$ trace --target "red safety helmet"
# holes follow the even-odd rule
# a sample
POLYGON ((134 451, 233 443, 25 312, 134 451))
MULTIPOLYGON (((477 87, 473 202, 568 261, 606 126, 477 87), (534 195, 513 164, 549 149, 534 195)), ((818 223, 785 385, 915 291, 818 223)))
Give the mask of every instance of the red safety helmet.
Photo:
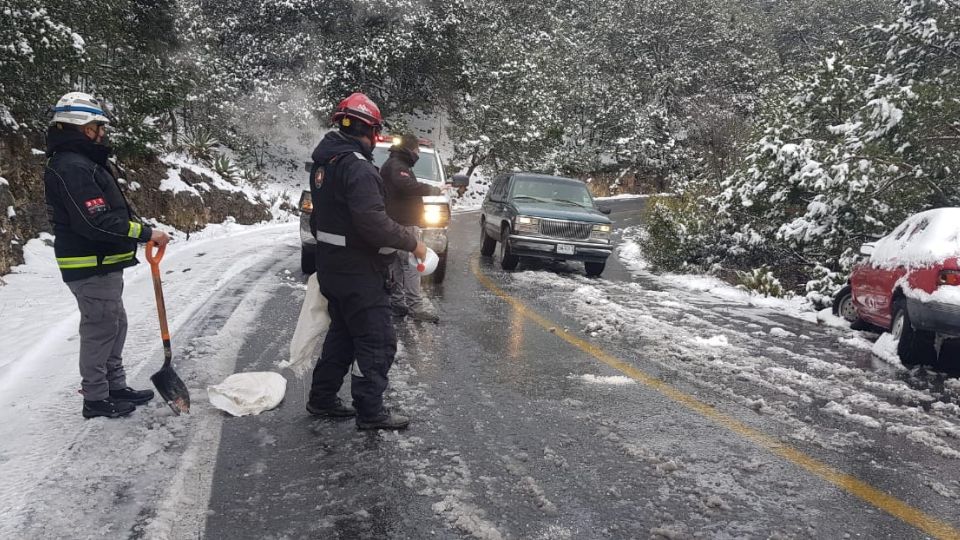
POLYGON ((349 123, 344 125, 343 118, 350 118, 358 120, 371 127, 374 131, 378 132, 382 129, 383 123, 383 118, 377 105, 364 94, 359 92, 352 94, 340 102, 332 116, 333 122, 349 128, 349 123))

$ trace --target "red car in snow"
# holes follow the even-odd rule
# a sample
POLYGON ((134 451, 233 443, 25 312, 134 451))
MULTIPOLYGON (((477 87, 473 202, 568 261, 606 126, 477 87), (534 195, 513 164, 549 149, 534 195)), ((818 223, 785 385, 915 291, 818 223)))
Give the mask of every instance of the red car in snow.
POLYGON ((960 366, 960 358, 948 358, 951 347, 944 347, 946 341, 960 338, 960 208, 941 208, 912 215, 887 236, 874 243, 865 244, 860 252, 868 257, 854 268, 847 285, 835 296, 834 312, 861 327, 866 323, 890 331, 898 341, 898 354, 904 366, 926 365, 952 367, 960 366))

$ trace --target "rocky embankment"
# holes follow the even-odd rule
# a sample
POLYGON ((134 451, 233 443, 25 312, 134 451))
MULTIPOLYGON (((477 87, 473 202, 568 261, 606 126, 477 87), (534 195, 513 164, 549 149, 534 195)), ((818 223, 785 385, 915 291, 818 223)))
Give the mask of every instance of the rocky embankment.
MULTIPOLYGON (((152 157, 120 164, 121 186, 136 212, 141 216, 185 232, 195 232, 210 223, 219 223, 231 217, 241 224, 252 224, 271 219, 270 205, 250 188, 182 160, 152 157)), ((23 244, 43 232, 52 232, 47 220, 44 200, 43 173, 45 156, 33 148, 42 148, 39 142, 20 137, 0 139, 0 275, 8 273, 12 267, 23 262, 23 244)))

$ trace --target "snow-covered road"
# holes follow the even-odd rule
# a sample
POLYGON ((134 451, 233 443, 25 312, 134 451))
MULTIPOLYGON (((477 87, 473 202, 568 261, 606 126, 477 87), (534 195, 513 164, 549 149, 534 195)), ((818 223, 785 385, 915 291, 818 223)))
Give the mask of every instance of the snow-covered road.
MULTIPOLYGON (((255 324, 261 304, 282 281, 276 277, 300 243, 295 223, 256 227, 214 226, 189 241, 171 244, 161 265, 177 369, 192 390, 195 414, 176 417, 157 400, 139 409, 129 420, 82 420, 80 413, 76 303, 62 283, 49 245, 35 240, 28 245, 26 264, 4 278, 7 284, 0 288, 0 315, 2 319, 0 374, 0 534, 1 538, 124 537, 138 531, 146 523, 154 533, 192 521, 203 523, 205 501, 189 500, 184 507, 201 509, 184 514, 180 494, 191 473, 203 474, 208 484, 221 418, 206 403, 205 388, 232 373, 238 349, 255 324)), ((126 272, 124 298, 130 324, 124 359, 130 384, 139 388, 150 388, 149 376, 160 367, 162 356, 149 267, 144 264, 126 272)), ((302 287, 291 279, 288 286, 302 287)))
MULTIPOLYGON (((587 279, 576 264, 522 264, 519 272, 500 272, 496 261, 477 257, 476 214, 455 215, 447 283, 426 289, 441 310, 442 324, 398 323, 401 352, 391 374, 390 402, 415 416, 410 430, 400 433, 359 433, 351 423, 312 419, 302 411, 307 380, 290 377, 286 399, 279 408, 256 417, 229 418, 209 407, 204 389, 234 371, 273 370, 285 356, 305 287, 296 268, 299 242, 295 224, 223 229, 172 246, 163 267, 178 370, 192 389, 193 414, 177 418, 157 402, 120 421, 81 420, 76 367, 75 307, 50 262, 50 248, 31 242, 29 262, 0 289, 3 358, 0 368, 0 538, 261 538, 743 538, 898 538, 950 537, 960 525, 960 380, 921 370, 908 371, 872 355, 874 336, 851 331, 796 304, 757 298, 704 278, 653 275, 642 268, 640 248, 627 243, 601 279, 587 279)), ((126 360, 133 383, 143 387, 162 360, 147 267, 127 273, 126 301, 131 323, 126 360)), ((636 220, 638 209, 622 200, 613 214, 620 225, 636 220)))

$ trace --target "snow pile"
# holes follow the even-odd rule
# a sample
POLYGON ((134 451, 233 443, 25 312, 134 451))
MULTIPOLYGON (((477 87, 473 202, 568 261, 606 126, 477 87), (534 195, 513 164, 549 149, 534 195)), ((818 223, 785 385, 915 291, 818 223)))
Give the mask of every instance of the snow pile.
POLYGON ((718 348, 729 347, 730 345, 729 339, 724 335, 717 335, 706 339, 699 337, 694 338, 695 343, 708 348, 718 348))
POLYGON ((627 240, 621 243, 618 248, 618 255, 620 259, 629 270, 637 272, 645 271, 649 269, 649 264, 646 260, 639 244, 634 241, 627 240))
POLYGON ((898 344, 898 340, 894 338, 892 334, 888 333, 884 333, 880 337, 873 345, 871 349, 872 353, 877 357, 895 366, 900 366, 901 364, 897 351, 898 344))
POLYGON ((209 402, 215 407, 237 417, 251 415, 258 415, 263 412, 277 407, 284 398, 287 382, 282 375, 271 372, 247 372, 230 375, 220 384, 207 387, 209 402))
MULTIPOLYGON (((720 299, 752 306, 776 310, 795 318, 815 323, 819 320, 813 305, 807 298, 798 296, 783 298, 762 295, 736 287, 712 276, 687 274, 663 274, 655 276, 658 280, 680 289, 697 292, 706 292, 720 299)), ((654 277, 648 272, 649 267, 639 243, 634 240, 624 239, 620 244, 618 250, 619 258, 635 277, 654 277)))
POLYGON ((910 217, 889 235, 878 241, 870 260, 874 265, 885 268, 893 268, 903 266, 910 268, 922 267, 942 261, 947 258, 960 257, 960 208, 940 208, 920 213, 910 217))
POLYGON ((167 172, 167 176, 161 181, 159 190, 164 191, 168 191, 174 193, 174 194, 184 192, 190 193, 200 198, 200 192, 182 180, 179 173, 179 169, 175 168, 169 168, 167 172))
POLYGON ((595 201, 627 200, 634 199, 642 199, 654 197, 668 197, 676 195, 672 193, 643 194, 633 194, 625 193, 623 194, 594 198, 595 201))
POLYGON ((916 289, 905 283, 903 288, 905 295, 911 298, 916 299, 924 303, 935 303, 948 304, 960 306, 960 287, 947 285, 938 287, 932 294, 920 289, 916 289))
POLYGON ((609 385, 617 386, 635 384, 636 381, 626 376, 600 376, 589 374, 583 374, 585 375, 574 376, 570 376, 571 379, 578 379, 590 384, 609 385))

